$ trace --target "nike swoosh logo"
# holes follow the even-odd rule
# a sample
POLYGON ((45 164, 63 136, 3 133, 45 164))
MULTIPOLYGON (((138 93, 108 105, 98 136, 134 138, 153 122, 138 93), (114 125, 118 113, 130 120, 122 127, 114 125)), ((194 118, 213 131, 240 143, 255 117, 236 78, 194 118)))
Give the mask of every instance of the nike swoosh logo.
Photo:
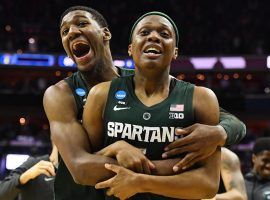
POLYGON ((46 182, 54 180, 54 177, 45 177, 44 179, 46 182))
POLYGON ((130 109, 130 107, 117 107, 117 105, 115 105, 113 109, 115 111, 123 110, 130 109))

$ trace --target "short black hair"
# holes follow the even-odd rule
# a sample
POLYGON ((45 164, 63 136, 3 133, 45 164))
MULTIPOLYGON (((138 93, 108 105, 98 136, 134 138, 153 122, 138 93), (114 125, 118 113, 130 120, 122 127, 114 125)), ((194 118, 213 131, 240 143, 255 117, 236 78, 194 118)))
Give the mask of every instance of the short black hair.
POLYGON ((63 12, 60 18, 60 26, 61 24, 63 19, 65 15, 66 15, 71 12, 76 10, 80 10, 85 11, 90 13, 95 21, 103 28, 104 27, 108 27, 108 23, 107 22, 103 16, 102 14, 101 14, 96 10, 92 8, 85 6, 74 6, 70 7, 63 12))
POLYGON ((255 155, 259 154, 264 151, 267 150, 265 151, 270 151, 270 137, 262 137, 258 138, 255 142, 255 144, 253 148, 253 152, 255 155))

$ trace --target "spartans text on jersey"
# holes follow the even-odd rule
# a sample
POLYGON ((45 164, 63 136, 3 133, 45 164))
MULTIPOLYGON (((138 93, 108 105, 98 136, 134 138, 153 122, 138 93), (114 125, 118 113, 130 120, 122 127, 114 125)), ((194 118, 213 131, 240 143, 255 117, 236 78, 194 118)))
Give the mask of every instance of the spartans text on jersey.
POLYGON ((173 142, 175 139, 175 127, 169 127, 163 126, 165 127, 155 127, 143 126, 125 123, 117 122, 108 122, 107 125, 107 135, 110 137, 120 138, 145 142, 173 142))

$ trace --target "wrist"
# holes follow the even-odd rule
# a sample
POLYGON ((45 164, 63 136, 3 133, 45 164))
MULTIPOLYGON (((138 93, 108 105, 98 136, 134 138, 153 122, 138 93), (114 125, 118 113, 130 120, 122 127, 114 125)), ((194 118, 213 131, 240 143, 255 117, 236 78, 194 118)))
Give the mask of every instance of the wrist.
POLYGON ((135 173, 135 177, 134 175, 136 189, 137 191, 135 192, 140 193, 146 193, 150 191, 150 189, 148 185, 148 178, 147 178, 149 175, 139 173, 135 173))
POLYGON ((225 129, 224 130, 223 126, 219 125, 215 126, 217 127, 218 131, 220 134, 220 143, 219 141, 218 146, 223 147, 225 145, 227 138, 227 133, 225 129))
POLYGON ((124 145, 128 144, 123 140, 121 140, 116 142, 115 141, 114 146, 113 151, 112 151, 115 156, 121 151, 125 149, 124 145))
POLYGON ((22 185, 26 184, 31 178, 29 174, 29 173, 26 172, 28 171, 25 172, 22 174, 21 175, 19 178, 19 184, 22 185))

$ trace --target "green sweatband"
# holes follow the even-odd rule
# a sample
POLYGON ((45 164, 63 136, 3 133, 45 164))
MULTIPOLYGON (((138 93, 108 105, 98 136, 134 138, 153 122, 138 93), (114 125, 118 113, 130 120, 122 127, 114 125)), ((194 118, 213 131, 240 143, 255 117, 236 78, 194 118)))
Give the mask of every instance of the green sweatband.
POLYGON ((129 41, 130 44, 131 42, 133 33, 135 28, 140 21, 147 16, 152 15, 157 15, 161 16, 165 18, 170 22, 173 27, 175 33, 176 41, 176 46, 178 47, 179 38, 179 34, 178 29, 176 25, 172 19, 167 15, 164 13, 157 11, 154 11, 146 13, 140 17, 136 21, 132 27, 130 34, 129 41))

